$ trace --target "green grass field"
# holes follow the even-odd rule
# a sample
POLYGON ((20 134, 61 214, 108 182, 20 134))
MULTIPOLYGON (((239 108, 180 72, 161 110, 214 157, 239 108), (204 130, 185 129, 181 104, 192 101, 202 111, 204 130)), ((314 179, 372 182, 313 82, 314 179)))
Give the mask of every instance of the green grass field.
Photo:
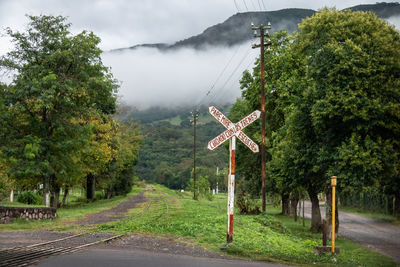
MULTIPOLYGON (((313 246, 321 244, 321 235, 309 233, 310 222, 306 221, 305 227, 288 217, 279 215, 279 210, 267 205, 267 214, 257 215, 241 215, 235 214, 234 229, 234 242, 228 245, 225 253, 232 256, 243 258, 288 264, 326 266, 336 265, 343 266, 396 266, 395 262, 389 258, 380 254, 359 246, 348 240, 339 237, 336 243, 341 250, 341 255, 313 256, 313 246)), ((137 233, 151 233, 157 235, 175 236, 181 238, 186 242, 195 245, 220 253, 221 246, 225 245, 226 237, 226 196, 221 194, 215 197, 213 201, 202 199, 198 201, 194 201, 191 194, 176 192, 155 184, 150 191, 151 205, 144 203, 139 207, 131 211, 130 217, 117 222, 100 225, 97 231, 108 231, 126 234, 137 233), (168 198, 163 194, 169 194, 168 198)))
POLYGON ((248 259, 303 266, 313 265, 318 266, 396 266, 395 262, 387 257, 355 244, 347 239, 339 238, 335 244, 340 247, 341 255, 314 256, 313 251, 313 246, 321 244, 321 235, 309 232, 310 223, 307 219, 304 226, 290 217, 279 215, 280 209, 275 208, 271 205, 267 205, 267 214, 255 215, 239 215, 235 210, 234 225, 234 242, 226 245, 226 195, 220 193, 211 201, 204 199, 197 201, 192 200, 192 193, 174 191, 158 185, 149 185, 146 195, 150 202, 144 203, 129 211, 129 215, 124 219, 95 227, 74 225, 67 224, 85 215, 114 207, 127 198, 142 191, 142 187, 135 187, 126 197, 118 197, 108 200, 100 200, 88 203, 84 201, 80 192, 75 190, 71 196, 69 205, 57 210, 57 220, 26 221, 21 219, 11 224, 0 225, 0 231, 12 231, 45 229, 55 231, 102 231, 125 234, 142 233, 152 234, 156 237, 164 237, 200 247, 219 253, 224 253, 230 256, 248 259), (219 250, 222 246, 227 246, 225 251, 219 250))
MULTIPOLYGON (((57 218, 54 220, 47 219, 34 221, 27 221, 23 219, 17 219, 13 224, 0 224, 0 231, 11 231, 34 230, 44 229, 48 230, 59 231, 67 230, 71 231, 76 230, 84 230, 81 226, 71 225, 67 224, 83 217, 87 214, 109 209, 116 206, 123 201, 133 195, 137 194, 144 189, 141 187, 134 187, 130 193, 125 196, 118 196, 111 199, 102 199, 92 202, 87 203, 81 193, 77 190, 75 190, 71 193, 69 205, 62 208, 57 209, 57 218)), ((36 205, 28 205, 16 202, 12 202, 13 206, 26 206, 33 207, 36 205)))

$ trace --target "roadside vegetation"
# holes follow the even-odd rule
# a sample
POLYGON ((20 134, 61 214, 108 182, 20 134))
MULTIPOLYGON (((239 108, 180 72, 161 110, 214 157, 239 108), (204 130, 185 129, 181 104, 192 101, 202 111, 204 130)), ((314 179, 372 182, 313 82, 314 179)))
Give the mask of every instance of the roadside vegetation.
POLYGON ((321 235, 312 233, 308 230, 311 225, 307 219, 305 227, 287 216, 279 215, 280 209, 268 205, 268 214, 252 215, 240 215, 236 213, 234 220, 234 242, 226 246, 225 252, 219 249, 226 244, 226 194, 215 195, 213 202, 201 197, 198 201, 193 200, 191 193, 174 191, 158 185, 151 185, 147 197, 151 199, 151 203, 143 203, 141 207, 131 210, 129 217, 120 221, 112 222, 98 226, 97 230, 126 234, 143 233, 151 233, 159 237, 173 238, 175 241, 202 247, 217 253, 225 253, 230 256, 286 264, 327 266, 331 265, 348 266, 397 266, 390 258, 357 245, 350 241, 339 237, 336 244, 341 250, 341 254, 334 256, 313 256, 313 246, 321 244, 321 235))
MULTIPOLYGON (((84 189, 77 187, 72 190, 68 204, 62 207, 57 209, 57 218, 53 220, 47 219, 26 221, 25 219, 16 219, 12 224, 0 224, 0 231, 11 231, 34 230, 66 231, 83 231, 94 227, 88 226, 74 225, 73 222, 84 217, 89 214, 113 208, 123 201, 141 192, 144 188, 144 184, 139 183, 139 185, 132 188, 132 189, 128 194, 114 197, 110 199, 104 198, 99 198, 94 202, 87 202, 84 189)), ((16 201, 11 203, 2 203, 2 205, 21 207, 36 207, 39 205, 28 205, 16 201)), ((97 195, 103 195, 104 191, 96 191, 97 195)))
POLYGON ((95 190, 105 190, 107 198, 126 194, 137 180, 134 175, 134 167, 137 161, 139 145, 141 139, 137 124, 130 122, 121 123, 114 118, 117 111, 117 94, 119 83, 113 76, 109 68, 103 65, 101 58, 100 39, 92 32, 83 31, 75 35, 70 32, 71 25, 64 16, 27 16, 29 21, 26 31, 20 32, 7 28, 6 33, 14 45, 12 50, 0 58, 0 73, 11 78, 9 83, 0 82, 0 200, 4 199, 13 190, 26 195, 27 205, 32 201, 38 204, 36 190, 43 200, 42 203, 55 208, 64 205, 70 189, 75 186, 83 186, 86 190, 86 198, 91 201, 95 200, 95 190), (64 195, 60 202, 59 194, 62 187, 64 195))

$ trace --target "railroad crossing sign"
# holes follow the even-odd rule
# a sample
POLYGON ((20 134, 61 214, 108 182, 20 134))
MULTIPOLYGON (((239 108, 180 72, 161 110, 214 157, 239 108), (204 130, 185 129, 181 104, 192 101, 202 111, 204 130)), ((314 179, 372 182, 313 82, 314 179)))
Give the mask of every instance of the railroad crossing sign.
POLYGON ((259 148, 257 144, 253 141, 245 134, 240 130, 242 130, 253 122, 260 117, 261 112, 257 110, 253 112, 244 118, 236 124, 233 123, 217 109, 213 106, 210 106, 209 109, 210 114, 216 119, 227 129, 208 143, 208 149, 213 150, 219 146, 227 140, 233 136, 236 136, 240 140, 251 150, 255 153, 259 152, 259 148))
POLYGON ((259 152, 259 148, 257 144, 253 141, 245 134, 241 131, 246 127, 252 123, 260 117, 261 112, 257 110, 253 112, 235 124, 233 123, 217 109, 213 106, 210 106, 209 109, 210 114, 222 124, 226 129, 225 131, 213 139, 208 143, 208 149, 213 150, 229 139, 230 140, 229 151, 229 164, 228 187, 227 221, 227 243, 231 243, 233 240, 233 222, 234 200, 235 165, 236 137, 240 140, 251 150, 255 153, 259 152))

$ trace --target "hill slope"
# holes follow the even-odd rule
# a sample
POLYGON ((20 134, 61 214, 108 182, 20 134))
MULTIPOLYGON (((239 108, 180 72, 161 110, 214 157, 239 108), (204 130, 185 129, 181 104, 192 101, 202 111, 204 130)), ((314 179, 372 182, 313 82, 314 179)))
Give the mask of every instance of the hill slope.
MULTIPOLYGON (((297 25, 305 18, 313 15, 317 11, 309 9, 290 8, 292 9, 284 9, 276 11, 254 12, 237 13, 221 23, 212 26, 203 31, 202 33, 177 42, 171 45, 161 43, 153 44, 143 44, 137 45, 127 48, 115 49, 118 50, 133 49, 145 47, 156 48, 163 50, 173 49, 187 47, 198 49, 209 46, 230 46, 238 44, 253 38, 253 33, 250 28, 252 21, 255 25, 264 24, 271 22, 273 32, 285 29, 289 32, 293 32, 297 29, 297 25)), ((380 18, 387 19, 393 16, 400 16, 400 4, 396 2, 390 3, 383 2, 375 4, 354 6, 349 8, 355 11, 371 11, 377 14, 380 18)))

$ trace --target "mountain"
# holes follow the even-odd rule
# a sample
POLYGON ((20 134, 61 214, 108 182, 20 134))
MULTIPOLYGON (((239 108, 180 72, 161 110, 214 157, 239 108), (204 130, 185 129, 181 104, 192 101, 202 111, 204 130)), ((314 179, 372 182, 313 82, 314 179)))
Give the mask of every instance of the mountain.
MULTIPOLYGON (((200 34, 177 42, 171 45, 162 43, 154 44, 143 44, 137 45, 127 48, 121 48, 112 51, 119 51, 129 49, 134 49, 146 47, 155 48, 162 50, 174 49, 188 47, 198 49, 209 46, 230 46, 242 43, 245 41, 253 39, 253 33, 251 30, 251 23, 258 25, 270 22, 272 25, 271 33, 277 31, 284 29, 291 33, 297 29, 297 25, 305 18, 313 15, 317 11, 308 9, 290 8, 292 9, 284 9, 276 11, 252 12, 238 13, 230 17, 226 21, 210 27, 200 34)), ((348 8, 355 11, 372 11, 380 18, 387 19, 393 16, 400 16, 400 4, 396 2, 388 3, 383 2, 369 5, 360 5, 348 8)))

